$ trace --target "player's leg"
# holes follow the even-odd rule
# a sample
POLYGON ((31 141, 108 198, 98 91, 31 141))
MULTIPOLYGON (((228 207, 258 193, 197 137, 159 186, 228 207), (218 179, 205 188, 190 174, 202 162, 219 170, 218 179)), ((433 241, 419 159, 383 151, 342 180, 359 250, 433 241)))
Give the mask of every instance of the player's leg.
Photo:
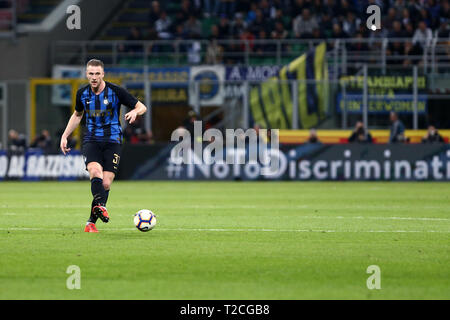
POLYGON ((114 180, 115 176, 115 173, 113 172, 108 171, 104 170, 103 173, 103 186, 106 192, 109 192, 110 188, 111 190, 111 185, 114 180))
POLYGON ((91 214, 88 222, 96 223, 97 219, 99 218, 105 223, 109 222, 109 216, 106 208, 106 204, 108 196, 108 192, 104 189, 104 177, 103 168, 101 164, 96 162, 92 162, 88 164, 88 170, 90 174, 91 180, 91 191, 93 196, 93 200, 91 204, 91 214))
POLYGON ((105 204, 106 204, 109 197, 109 193, 111 188, 111 185, 114 180, 115 176, 115 173, 113 172, 107 171, 103 171, 103 186, 105 190, 106 194, 106 199, 105 204))
POLYGON ((85 231, 92 232, 97 232, 95 224, 99 216, 98 210, 93 209, 98 206, 104 207, 106 200, 106 193, 103 187, 103 178, 102 155, 102 149, 100 144, 93 142, 88 142, 83 145, 83 155, 85 158, 86 168, 89 173, 91 184, 91 191, 93 198, 91 205, 90 216, 87 222, 85 231))
POLYGON ((103 168, 100 163, 96 162, 90 162, 87 167, 90 176, 91 186, 91 190, 93 197, 93 201, 97 204, 102 205, 106 205, 106 194, 105 190, 103 186, 103 168))
POLYGON ((106 194, 106 201, 108 200, 109 194, 111 187, 112 182, 113 182, 119 166, 121 150, 120 144, 110 143, 105 146, 103 154, 103 186, 105 190, 106 194))

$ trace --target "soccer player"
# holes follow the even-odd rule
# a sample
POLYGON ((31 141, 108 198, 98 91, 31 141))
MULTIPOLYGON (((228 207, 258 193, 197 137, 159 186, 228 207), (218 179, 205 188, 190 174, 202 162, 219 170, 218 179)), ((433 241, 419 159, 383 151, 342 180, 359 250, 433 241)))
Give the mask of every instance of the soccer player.
POLYGON ((110 188, 118 169, 121 154, 122 132, 120 121, 120 108, 122 104, 133 109, 125 114, 125 120, 131 124, 135 122, 136 118, 144 114, 147 108, 132 95, 120 86, 104 81, 104 63, 94 58, 87 63, 86 74, 89 84, 77 91, 75 110, 71 117, 61 138, 60 149, 65 155, 71 150, 67 144, 67 140, 70 135, 80 123, 84 113, 86 113, 86 132, 83 140, 82 153, 85 159, 86 168, 89 173, 93 198, 90 215, 85 227, 85 232, 98 232, 95 224, 98 218, 105 223, 109 222, 109 217, 106 207, 110 188))

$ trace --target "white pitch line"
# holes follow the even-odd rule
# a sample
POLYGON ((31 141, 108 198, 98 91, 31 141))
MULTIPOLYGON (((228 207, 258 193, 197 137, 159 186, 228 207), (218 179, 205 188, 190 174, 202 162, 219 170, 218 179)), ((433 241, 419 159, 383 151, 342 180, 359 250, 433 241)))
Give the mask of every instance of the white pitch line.
MULTIPOLYGON (((421 217, 390 217, 352 216, 347 217, 341 216, 309 216, 299 215, 294 218, 305 219, 339 219, 337 220, 345 219, 368 220, 398 220, 421 221, 450 221, 450 218, 443 218, 421 217)), ((214 206, 209 207, 211 208, 203 208, 205 209, 249 209, 257 206, 224 206, 220 207, 214 206)), ((54 206, 48 205, 41 208, 68 208, 85 209, 88 207, 82 206, 54 206)), ((201 206, 186 206, 181 208, 189 208, 191 209, 202 208, 201 206)), ((6 212, 1 215, 18 215, 18 213, 6 212)), ((112 207, 115 208, 128 208, 130 207, 117 206, 112 207)), ((124 216, 124 214, 119 214, 116 216, 124 216)), ((174 209, 171 206, 170 209, 174 209)), ((37 208, 36 206, 32 208, 37 208)), ((60 215, 60 213, 57 214, 60 215)), ((132 216, 132 214, 129 215, 132 216)))
POLYGON ((352 216, 348 217, 340 216, 298 216, 301 218, 322 219, 349 219, 366 220, 364 219, 371 220, 401 220, 432 221, 450 221, 450 219, 448 218, 439 218, 417 217, 378 217, 366 216, 368 217, 362 216, 352 216))
POLYGON ((450 233, 450 231, 444 231, 426 230, 422 231, 406 230, 391 230, 393 231, 385 230, 354 230, 356 231, 348 230, 319 230, 297 229, 236 229, 205 229, 201 228, 197 229, 183 228, 167 228, 157 230, 164 231, 196 231, 219 232, 278 232, 285 233, 289 232, 298 233, 310 232, 323 233, 349 233, 353 232, 360 233, 358 232, 365 233, 419 233, 427 232, 438 233, 450 233))
MULTIPOLYGON (((340 220, 342 219, 371 220, 400 220, 423 221, 450 221, 450 219, 448 218, 438 218, 416 217, 375 217, 367 216, 369 217, 359 216, 348 217, 340 216, 304 216, 300 215, 295 217, 295 218, 306 219, 336 219, 340 220)), ((121 214, 117 214, 117 216, 126 216, 128 215, 121 214)))
MULTIPOLYGON (((237 229, 215 228, 156 228, 157 231, 178 231, 201 232, 269 232, 292 233, 307 233, 311 232, 318 233, 450 233, 450 231, 428 230, 321 230, 299 229, 237 229)), ((69 230, 59 228, 37 228, 15 227, 9 228, 0 228, 0 231, 53 231, 70 232, 76 231, 72 229, 69 230)), ((137 229, 133 228, 107 228, 105 229, 100 229, 99 232, 110 231, 133 231, 137 229)))

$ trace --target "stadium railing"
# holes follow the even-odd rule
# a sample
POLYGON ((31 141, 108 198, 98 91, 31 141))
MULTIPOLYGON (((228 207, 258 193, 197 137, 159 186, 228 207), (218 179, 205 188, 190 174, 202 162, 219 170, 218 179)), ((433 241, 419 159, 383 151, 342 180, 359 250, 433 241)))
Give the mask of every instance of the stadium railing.
POLYGON ((324 41, 327 43, 327 58, 335 73, 349 73, 348 68, 357 68, 365 64, 375 67, 379 67, 384 72, 392 65, 402 65, 405 60, 411 60, 412 64, 417 64, 427 72, 448 72, 450 68, 450 53, 448 41, 436 38, 414 55, 406 54, 390 54, 389 50, 390 44, 399 43, 403 49, 406 43, 413 42, 408 38, 384 38, 368 39, 353 38, 349 39, 302 39, 264 40, 166 40, 144 41, 106 41, 102 40, 88 41, 57 41, 51 44, 52 64, 84 64, 90 57, 96 57, 104 60, 107 65, 116 66, 120 65, 129 66, 149 65, 160 66, 174 66, 204 64, 266 65, 284 65, 324 41), (222 46, 223 50, 218 54, 211 54, 207 49, 216 45, 222 46), (365 46, 358 49, 358 45, 365 46), (255 51, 258 47, 263 49, 255 51))

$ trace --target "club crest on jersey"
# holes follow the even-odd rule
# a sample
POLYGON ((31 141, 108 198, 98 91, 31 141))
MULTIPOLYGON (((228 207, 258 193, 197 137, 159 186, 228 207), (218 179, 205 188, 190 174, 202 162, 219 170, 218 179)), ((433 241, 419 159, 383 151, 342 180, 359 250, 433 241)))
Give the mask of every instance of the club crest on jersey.
POLYGON ((108 105, 109 103, 108 99, 106 97, 103 102, 104 102, 105 105, 108 105))

